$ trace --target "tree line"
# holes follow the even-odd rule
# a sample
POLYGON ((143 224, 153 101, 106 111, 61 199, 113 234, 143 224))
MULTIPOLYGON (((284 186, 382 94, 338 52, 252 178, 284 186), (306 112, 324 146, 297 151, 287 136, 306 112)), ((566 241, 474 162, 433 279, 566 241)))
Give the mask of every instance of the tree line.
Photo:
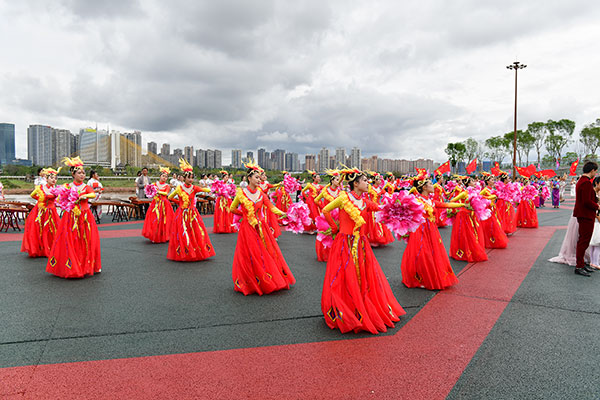
MULTIPOLYGON (((563 164, 580 159, 596 160, 596 151, 600 146, 600 118, 583 127, 576 140, 573 136, 576 124, 573 120, 563 119, 557 121, 551 120, 544 122, 533 122, 528 125, 527 130, 517 130, 517 164, 522 166, 530 164, 529 154, 534 150, 537 157, 537 165, 554 166, 558 160, 563 164), (580 154, 573 152, 563 153, 567 145, 577 140, 582 146, 580 154), (547 153, 542 157, 543 149, 547 153)), ((478 141, 472 138, 457 143, 448 143, 445 151, 453 168, 461 161, 468 162, 476 158, 480 160, 486 158, 494 162, 502 163, 507 156, 512 160, 514 135, 514 130, 501 135, 491 137, 483 141, 478 141)))

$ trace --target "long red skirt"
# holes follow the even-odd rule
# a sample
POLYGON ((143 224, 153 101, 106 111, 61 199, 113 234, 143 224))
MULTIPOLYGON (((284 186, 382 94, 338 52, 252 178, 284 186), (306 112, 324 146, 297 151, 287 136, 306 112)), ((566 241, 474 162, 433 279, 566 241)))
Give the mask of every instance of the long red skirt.
POLYGON ((55 206, 46 207, 42 210, 36 204, 27 217, 25 224, 23 239, 21 248, 21 252, 27 252, 30 257, 48 257, 51 251, 60 222, 60 218, 58 214, 55 206))
POLYGON ((487 219, 480 222, 483 231, 484 237, 485 248, 506 248, 508 244, 508 238, 502 227, 498 217, 497 211, 496 207, 493 207, 491 216, 487 219))
POLYGON ((292 202, 290 195, 283 189, 281 188, 277 190, 277 199, 276 204, 275 204, 278 209, 284 212, 287 212, 292 202))
POLYGON ((174 213, 170 202, 165 195, 161 195, 157 198, 153 199, 149 206, 145 219, 142 231, 142 235, 154 243, 163 243, 169 241, 174 215, 174 213))
POLYGON ((375 220, 375 212, 369 212, 366 221, 366 235, 369 241, 372 246, 379 246, 386 245, 394 241, 394 238, 390 230, 383 224, 375 220))
POLYGON ((287 289, 296 282, 268 226, 263 220, 259 220, 257 227, 253 228, 244 217, 241 223, 238 234, 232 269, 232 276, 235 291, 241 292, 245 295, 256 293, 260 295, 266 294, 283 289, 287 289))
POLYGON ((470 262, 486 261, 488 258, 485 249, 484 235, 480 225, 477 219, 471 211, 461 208, 456 215, 452 230, 451 239, 450 257, 459 260, 470 262))
POLYGON ((81 209, 77 208, 77 211, 65 212, 61 218, 55 240, 51 250, 46 268, 46 271, 54 275, 64 278, 81 278, 87 275, 92 275, 100 271, 102 267, 101 263, 100 240, 96 222, 89 208, 84 209, 80 211, 79 215, 74 215, 81 209))
POLYGON ((199 261, 215 255, 215 252, 204 224, 196 207, 191 207, 184 209, 178 208, 174 218, 169 242, 167 258, 171 260, 180 261, 199 261))
POLYGON ((502 199, 498 199, 496 205, 497 212, 498 218, 501 224, 504 231, 507 235, 515 232, 517 227, 515 208, 511 202, 502 199))
POLYGON ((416 231, 409 234, 407 247, 404 251, 401 264, 402 282, 408 287, 421 287, 430 290, 435 290, 447 288, 458 283, 458 280, 453 271, 439 232, 435 223, 427 219, 416 231))
POLYGON ((443 209, 441 208, 436 207, 434 211, 434 213, 436 221, 436 226, 439 228, 448 226, 448 224, 446 220, 442 217, 442 213, 443 209))
POLYGON ((216 199, 215 208, 213 218, 213 233, 234 233, 238 230, 231 224, 233 224, 233 214, 229 212, 229 208, 232 202, 231 199, 221 196, 216 199))
POLYGON ((333 243, 326 269, 321 302, 322 311, 328 326, 332 329, 339 329, 343 333, 351 331, 357 332, 365 330, 372 333, 385 332, 388 327, 392 327, 405 312, 395 298, 384 274, 372 251, 367 238, 361 235, 358 239, 351 235, 338 233, 333 243), (355 261, 351 251, 354 240, 358 240, 357 261, 355 261))
POLYGON ((537 212, 532 200, 524 200, 519 203, 517 210, 517 214, 516 218, 518 227, 527 228, 538 228, 538 223, 537 212))
POLYGON ((307 226, 305 226, 305 231, 308 232, 316 231, 316 226, 315 222, 317 217, 319 216, 321 212, 319 208, 312 197, 307 195, 306 195, 304 200, 307 205, 309 209, 309 215, 311 220, 311 224, 307 226))
POLYGON ((328 248, 324 246, 320 240, 315 240, 315 248, 317 256, 317 260, 320 261, 327 262, 329 258, 329 254, 331 249, 330 247, 328 248))
POLYGON ((274 238, 278 238, 281 234, 281 230, 279 226, 278 219, 277 215, 269 209, 266 207, 264 207, 264 211, 266 222, 274 238))

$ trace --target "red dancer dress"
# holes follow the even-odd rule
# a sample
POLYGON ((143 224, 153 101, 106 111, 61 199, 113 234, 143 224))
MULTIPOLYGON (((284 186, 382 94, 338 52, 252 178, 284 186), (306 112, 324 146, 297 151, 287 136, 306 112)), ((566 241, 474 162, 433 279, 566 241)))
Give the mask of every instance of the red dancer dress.
POLYGON ((145 219, 142 232, 142 235, 154 243, 163 243, 168 241, 170 237, 174 214, 171 204, 167 197, 170 189, 170 185, 166 183, 164 184, 157 182, 156 184, 158 191, 149 206, 145 219))
MULTIPOLYGON (((319 195, 315 199, 315 203, 321 209, 338 197, 338 196, 341 191, 339 187, 337 189, 333 190, 330 185, 326 185, 321 191, 319 195)), ((315 247, 318 261, 328 261, 329 255, 331 248, 324 247, 320 240, 315 240, 315 247)))
POLYGON ((516 217, 518 227, 527 228, 538 228, 538 222, 537 211, 534 204, 533 200, 522 199, 519 204, 517 208, 516 217))
POLYGON ((501 223, 498 217, 497 209, 495 203, 496 197, 492 195, 488 188, 483 188, 483 196, 491 201, 489 208, 491 212, 491 216, 487 219, 480 222, 483 231, 485 248, 498 248, 496 249, 506 248, 508 244, 508 238, 502 227, 501 223))
MULTIPOLYGON (((450 256, 455 259, 470 262, 486 261, 488 258, 485 250, 484 233, 474 212, 465 208, 461 208, 457 213, 453 225, 451 237, 450 256)), ((466 204, 468 193, 464 190, 456 199, 456 197, 451 201, 459 201, 466 204)))
MULTIPOLYGON (((281 234, 281 229, 280 229, 277 216, 269 209, 267 207, 264 211, 266 221, 272 233, 275 238, 279 237, 281 234)), ((264 182, 259 185, 259 187, 268 197, 270 188, 271 189, 275 188, 279 185, 273 185, 267 182, 264 182)))
POLYGON ((92 188, 83 183, 77 185, 73 182, 64 186, 71 188, 76 188, 79 194, 79 201, 71 211, 63 213, 49 257, 46 268, 47 272, 63 278, 80 278, 100 272, 102 267, 101 262, 100 239, 95 219, 89 207, 88 199, 96 197, 92 188))
POLYGON ((395 324, 405 312, 394 297, 386 277, 376 259, 366 236, 365 223, 369 211, 378 211, 378 205, 367 199, 359 199, 356 194, 343 192, 324 208, 323 212, 335 233, 337 227, 329 212, 336 208, 340 208, 340 227, 332 247, 326 269, 321 302, 321 306, 327 325, 332 329, 340 329, 341 333, 367 331, 373 333, 384 332, 395 324))
POLYGON ((51 187, 46 184, 37 186, 30 196, 38 201, 28 215, 25 224, 21 252, 27 252, 30 257, 47 257, 50 253, 56 234, 60 219, 55 206, 55 195, 50 192, 51 187))
POLYGON ((192 185, 180 185, 169 196, 169 200, 177 196, 178 208, 175 214, 171 230, 167 258, 171 260, 180 261, 199 261, 215 255, 215 252, 204 224, 200 215, 196 207, 196 193, 203 192, 210 192, 210 189, 192 185))
POLYGON ((287 211, 292 203, 292 200, 290 194, 289 195, 283 186, 283 185, 277 189, 276 194, 276 207, 283 212, 287 212, 287 211))
POLYGON ((515 209, 511 201, 499 198, 497 199, 496 205, 496 209, 498 217, 503 229, 506 234, 511 234, 515 232, 517 227, 516 216, 515 209))
POLYGON ((239 188, 230 208, 230 212, 243 216, 240 224, 232 269, 232 277, 234 284, 234 290, 241 292, 245 295, 256 293, 260 295, 269 293, 283 289, 287 289, 296 282, 265 219, 264 209, 268 209, 273 213, 281 216, 285 214, 272 205, 267 195, 258 188, 254 193, 248 188, 239 188), (237 208, 241 205, 241 209, 237 208))
POLYGON ((218 196, 215 202, 215 207, 213 219, 213 233, 234 233, 238 230, 233 225, 233 214, 229 211, 232 201, 229 197, 223 196, 218 196))
POLYGON ((408 288, 419 287, 434 290, 443 289, 459 283, 453 271, 447 253, 436 225, 436 208, 456 208, 456 203, 448 204, 429 199, 419 194, 418 199, 424 206, 425 220, 416 231, 409 234, 407 246, 403 253, 401 267, 402 281, 408 288))
MULTIPOLYGON (((394 238, 390 230, 382 223, 376 221, 375 215, 375 211, 369 211, 369 214, 366 220, 366 227, 367 237, 371 245, 375 247, 386 245, 394 241, 394 238)), ((376 188, 369 184, 368 198, 376 204, 381 204, 381 195, 385 192, 384 187, 376 188)))
MULTIPOLYGON (((446 196, 444 188, 440 185, 436 183, 434 186, 433 200, 437 203, 443 203, 445 200, 445 196, 446 196)), ((437 227, 443 227, 447 226, 447 222, 442 218, 442 207, 434 207, 435 216, 436 222, 437 227)))
POLYGON ((305 231, 310 232, 316 230, 316 226, 314 222, 320 214, 320 210, 315 202, 315 198, 322 192, 323 186, 319 184, 315 183, 308 183, 301 191, 305 202, 309 209, 309 215, 312 221, 309 226, 305 227, 305 231))

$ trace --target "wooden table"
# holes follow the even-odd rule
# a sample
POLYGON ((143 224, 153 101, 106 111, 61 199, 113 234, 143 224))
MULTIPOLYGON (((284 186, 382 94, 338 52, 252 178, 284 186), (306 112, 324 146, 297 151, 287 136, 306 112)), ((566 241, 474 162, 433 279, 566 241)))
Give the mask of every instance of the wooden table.
POLYGON ((130 212, 135 206, 127 202, 115 200, 101 200, 99 201, 90 201, 89 204, 97 223, 100 223, 100 219, 97 211, 97 207, 106 206, 108 207, 108 215, 112 214, 112 222, 120 222, 129 220, 130 212))

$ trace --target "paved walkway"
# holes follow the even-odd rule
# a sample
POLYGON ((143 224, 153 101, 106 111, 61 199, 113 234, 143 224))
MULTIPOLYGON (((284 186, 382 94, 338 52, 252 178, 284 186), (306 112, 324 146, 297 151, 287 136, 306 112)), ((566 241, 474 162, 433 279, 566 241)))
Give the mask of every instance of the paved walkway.
MULTIPOLYGON (((314 236, 284 233, 278 242, 298 282, 292 289, 267 296, 244 296, 233 291, 230 272, 236 235, 210 235, 218 256, 206 261, 188 264, 166 261, 167 244, 151 245, 140 236, 141 223, 101 224, 103 274, 85 279, 68 281, 45 274, 43 259, 30 259, 19 252, 21 234, 0 234, 1 307, 0 314, 0 398, 116 398, 297 399, 324 398, 328 399, 555 398, 594 399, 600 397, 600 378, 594 373, 599 362, 597 340, 600 329, 600 272, 588 279, 574 275, 571 267, 545 261, 558 253, 573 203, 570 199, 559 209, 539 209, 540 229, 520 229, 511 237, 508 249, 489 251, 489 261, 474 264, 452 261, 461 283, 441 293, 403 287, 399 269, 404 244, 399 242, 374 250, 399 301, 408 313, 398 325, 384 334, 342 334, 327 328, 320 312, 320 294, 325 265, 314 260, 314 236)), ((448 249, 450 228, 440 231, 448 249)))

